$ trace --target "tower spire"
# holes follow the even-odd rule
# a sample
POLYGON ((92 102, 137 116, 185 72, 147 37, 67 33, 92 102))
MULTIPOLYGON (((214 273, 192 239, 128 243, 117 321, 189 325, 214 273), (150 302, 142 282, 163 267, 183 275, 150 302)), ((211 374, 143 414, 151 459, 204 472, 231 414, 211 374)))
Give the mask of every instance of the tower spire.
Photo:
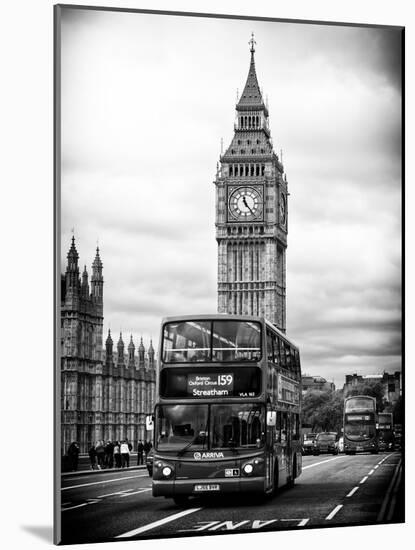
POLYGON ((255 51, 255 46, 256 42, 254 38, 254 34, 252 31, 251 36, 251 38, 249 42, 250 46, 251 46, 250 49, 252 55, 252 57, 255 51))

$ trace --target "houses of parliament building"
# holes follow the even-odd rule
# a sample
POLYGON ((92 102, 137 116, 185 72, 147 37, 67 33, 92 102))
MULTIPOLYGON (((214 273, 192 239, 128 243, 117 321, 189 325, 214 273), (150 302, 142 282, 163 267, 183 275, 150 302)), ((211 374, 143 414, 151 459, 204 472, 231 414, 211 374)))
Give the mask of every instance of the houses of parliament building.
POLYGON ((78 441, 81 452, 85 453, 94 442, 101 440, 117 440, 128 439, 136 450, 138 440, 151 439, 151 432, 146 431, 146 416, 153 413, 155 395, 155 354, 151 340, 147 352, 141 339, 137 352, 132 336, 126 349, 121 333, 115 348, 110 330, 103 349, 103 267, 98 248, 93 262, 91 280, 89 284, 86 266, 80 278, 78 258, 74 236, 67 257, 66 273, 61 275, 61 450, 64 455, 72 441, 78 441))

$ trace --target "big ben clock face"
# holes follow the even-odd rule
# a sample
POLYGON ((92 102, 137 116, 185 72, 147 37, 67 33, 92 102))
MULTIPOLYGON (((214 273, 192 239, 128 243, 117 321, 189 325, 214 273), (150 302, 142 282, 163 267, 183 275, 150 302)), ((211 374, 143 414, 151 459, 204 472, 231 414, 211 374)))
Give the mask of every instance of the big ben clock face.
POLYGON ((262 219, 263 207, 262 195, 261 190, 251 187, 239 187, 233 190, 230 190, 228 203, 229 215, 229 219, 232 221, 254 221, 262 219))

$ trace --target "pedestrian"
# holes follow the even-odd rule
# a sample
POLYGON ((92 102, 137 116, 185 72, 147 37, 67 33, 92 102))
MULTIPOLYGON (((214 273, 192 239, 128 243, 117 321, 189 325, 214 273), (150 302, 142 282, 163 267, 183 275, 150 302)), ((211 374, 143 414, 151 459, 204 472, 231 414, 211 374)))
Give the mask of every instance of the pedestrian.
POLYGON ((121 461, 120 446, 120 442, 118 441, 116 441, 114 446, 113 457, 114 455, 115 466, 116 468, 120 468, 121 466, 121 461))
POLYGON ((97 461, 98 465, 98 469, 101 469, 105 467, 105 453, 104 442, 101 440, 99 440, 96 446, 97 461))
POLYGON ((113 457, 114 445, 111 441, 107 441, 107 443, 105 447, 105 466, 108 468, 113 468, 113 457))
POLYGON ((138 443, 137 450, 137 465, 140 465, 144 463, 143 461, 143 457, 144 447, 142 440, 140 439, 138 443))
POLYGON ((144 444, 144 451, 146 459, 147 459, 148 454, 151 448, 151 446, 150 442, 146 440, 144 444))
POLYGON ((129 460, 130 452, 128 444, 126 440, 122 440, 120 447, 121 458, 121 462, 122 468, 127 467, 129 467, 129 460))
POLYGON ((78 462, 80 449, 77 441, 73 441, 70 445, 68 449, 69 464, 70 464, 71 471, 77 471, 78 467, 78 462))
POLYGON ((96 461, 97 457, 96 451, 95 444, 91 444, 93 445, 91 446, 88 453, 89 455, 91 465, 91 469, 97 469, 97 465, 96 461))

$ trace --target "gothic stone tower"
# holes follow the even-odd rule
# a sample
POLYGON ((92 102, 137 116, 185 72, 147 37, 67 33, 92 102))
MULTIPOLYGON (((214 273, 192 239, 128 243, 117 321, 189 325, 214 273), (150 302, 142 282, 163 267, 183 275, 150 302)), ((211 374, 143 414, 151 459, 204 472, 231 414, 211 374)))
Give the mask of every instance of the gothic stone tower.
POLYGON ((254 58, 255 42, 252 36, 250 43, 251 58, 248 77, 242 94, 236 106, 236 117, 232 142, 220 159, 215 182, 216 190, 216 237, 218 244, 218 313, 225 313, 264 316, 282 331, 286 329, 286 265, 285 254, 287 246, 287 182, 282 163, 273 150, 268 120, 268 109, 264 102, 257 78, 254 58))
POLYGON ((121 333, 117 346, 117 352, 113 353, 113 341, 109 331, 103 352, 103 268, 98 248, 92 266, 91 288, 88 282, 88 275, 86 267, 80 279, 78 263, 79 256, 73 238, 67 257, 66 273, 62 275, 61 320, 61 434, 61 442, 62 454, 66 452, 71 442, 78 441, 82 452, 87 452, 92 444, 99 440, 120 440, 128 438, 135 450, 139 439, 149 439, 151 434, 146 430, 146 416, 153 413, 155 399, 155 353, 151 342, 146 354, 142 338, 136 355, 132 335, 126 353, 121 333))

